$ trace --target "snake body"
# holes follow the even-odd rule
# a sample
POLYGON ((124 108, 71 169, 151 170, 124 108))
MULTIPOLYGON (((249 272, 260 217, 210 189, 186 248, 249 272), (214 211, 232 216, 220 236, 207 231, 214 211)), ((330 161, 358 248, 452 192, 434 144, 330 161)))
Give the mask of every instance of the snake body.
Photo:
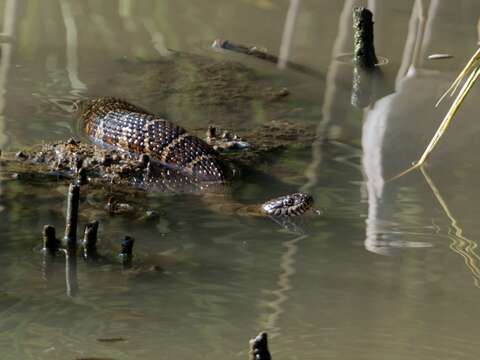
POLYGON ((184 129, 169 121, 161 118, 123 100, 114 98, 97 98, 90 100, 83 100, 77 104, 80 114, 81 123, 87 135, 96 142, 125 150, 130 152, 149 155, 154 159, 159 161, 165 165, 189 174, 203 181, 224 182, 227 174, 226 168, 222 163, 217 152, 209 145, 197 137, 190 134, 184 129))
MULTIPOLYGON (((89 100, 79 100, 73 106, 78 113, 81 126, 89 137, 96 143, 106 146, 111 146, 132 153, 149 155, 153 161, 158 161, 173 171, 156 174, 158 178, 180 173, 185 175, 183 180, 190 182, 189 178, 195 178, 194 182, 219 183, 225 182, 229 174, 219 155, 209 144, 197 137, 190 134, 184 129, 171 122, 153 114, 123 100, 115 98, 97 98, 89 100)), ((301 215, 311 208, 314 199, 309 195, 302 193, 295 193, 270 200, 263 204, 259 209, 261 213, 274 216, 288 216, 301 215)))

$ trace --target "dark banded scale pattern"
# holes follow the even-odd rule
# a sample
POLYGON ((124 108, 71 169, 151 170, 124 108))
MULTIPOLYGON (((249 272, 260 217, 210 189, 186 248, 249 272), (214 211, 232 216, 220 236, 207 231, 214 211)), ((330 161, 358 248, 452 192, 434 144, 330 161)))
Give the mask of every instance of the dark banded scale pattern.
POLYGON ((221 162, 217 153, 212 147, 202 140, 188 133, 182 128, 167 120, 161 118, 125 101, 114 98, 95 98, 97 99, 79 101, 75 105, 79 113, 80 121, 86 132, 95 142, 113 146, 133 153, 146 154, 168 166, 192 175, 202 181, 225 181, 225 168, 221 162))
POLYGON ((299 192, 279 197, 266 202, 261 207, 264 214, 272 216, 294 216, 301 215, 310 210, 314 202, 313 197, 308 194, 299 192))

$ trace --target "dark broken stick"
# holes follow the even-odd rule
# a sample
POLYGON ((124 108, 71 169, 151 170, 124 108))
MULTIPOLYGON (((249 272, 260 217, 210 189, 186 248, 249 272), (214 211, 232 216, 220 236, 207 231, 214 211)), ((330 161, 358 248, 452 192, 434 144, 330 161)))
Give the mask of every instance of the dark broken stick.
POLYGON ((356 7, 353 12, 354 49, 354 63, 365 69, 374 69, 378 61, 375 51, 374 44, 374 36, 373 15, 371 11, 362 7, 356 7))
POLYGON ((56 233, 55 228, 51 225, 45 225, 43 229, 43 251, 48 254, 51 255, 55 255, 57 252, 60 246, 60 242, 56 237, 56 233))
MULTIPOLYGON (((215 49, 220 49, 227 50, 246 55, 250 56, 275 64, 279 64, 279 58, 274 55, 269 53, 265 50, 255 46, 247 46, 239 44, 234 43, 230 41, 221 39, 217 39, 212 43, 211 47, 215 49)), ((323 79, 324 75, 317 71, 313 69, 308 67, 291 61, 287 61, 286 66, 291 69, 308 75, 323 79)))
POLYGON ((130 268, 132 266, 133 250, 133 246, 135 241, 134 238, 133 238, 129 236, 125 236, 125 237, 121 244, 121 249, 119 255, 120 259, 121 257, 123 267, 126 269, 130 268))
POLYGON ((266 332, 262 332, 254 338, 249 340, 250 349, 249 353, 250 357, 250 360, 271 360, 271 356, 268 347, 268 341, 266 332))
POLYGON ((97 256, 97 245, 99 221, 94 221, 86 224, 85 228, 83 241, 82 243, 84 252, 83 253, 85 259, 95 259, 97 256))

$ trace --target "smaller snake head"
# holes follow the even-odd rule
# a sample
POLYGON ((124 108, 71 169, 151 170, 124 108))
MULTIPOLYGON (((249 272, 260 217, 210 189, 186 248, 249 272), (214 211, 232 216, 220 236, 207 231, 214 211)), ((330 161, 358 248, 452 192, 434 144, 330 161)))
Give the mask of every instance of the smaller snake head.
POLYGON ((313 198, 311 195, 304 193, 295 193, 276 198, 266 202, 262 206, 262 210, 266 215, 275 216, 294 216, 301 215, 308 211, 312 206, 314 202, 313 198))

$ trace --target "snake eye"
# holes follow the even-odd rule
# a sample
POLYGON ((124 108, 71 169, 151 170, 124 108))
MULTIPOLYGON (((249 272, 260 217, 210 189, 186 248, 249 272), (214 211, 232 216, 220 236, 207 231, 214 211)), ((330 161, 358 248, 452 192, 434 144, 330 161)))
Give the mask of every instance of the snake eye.
POLYGON ((284 200, 284 205, 287 206, 292 206, 294 204, 294 200, 290 197, 284 200))

